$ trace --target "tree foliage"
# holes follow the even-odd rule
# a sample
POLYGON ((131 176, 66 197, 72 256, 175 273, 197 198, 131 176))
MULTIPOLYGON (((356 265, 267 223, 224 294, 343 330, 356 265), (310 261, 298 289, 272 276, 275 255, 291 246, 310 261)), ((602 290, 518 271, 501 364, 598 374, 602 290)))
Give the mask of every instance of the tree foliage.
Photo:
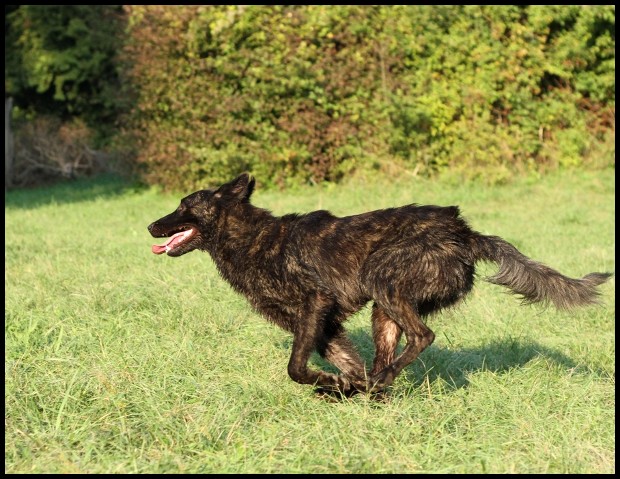
POLYGON ((114 124, 123 104, 123 95, 119 95, 120 85, 115 58, 122 45, 123 11, 121 6, 85 5, 54 5, 50 6, 23 5, 19 6, 5 6, 5 95, 13 96, 16 105, 26 116, 53 115, 63 120, 81 118, 97 131, 114 124))
POLYGON ((498 181, 515 172, 583 163, 588 151, 612 129, 615 106, 615 8, 610 6, 304 6, 127 6, 131 29, 130 44, 125 48, 131 67, 127 74, 137 93, 137 106, 127 122, 138 143, 137 158, 144 167, 146 180, 181 189, 222 181, 242 170, 250 170, 271 183, 335 181, 354 171, 372 171, 394 165, 424 173, 453 169, 467 176, 485 176, 498 181))
POLYGON ((122 111, 122 129, 114 130, 117 148, 131 152, 144 181, 184 190, 224 181, 243 170, 252 171, 261 181, 275 185, 339 180, 348 175, 406 171, 422 174, 451 171, 462 177, 483 177, 489 181, 502 181, 516 172, 536 172, 570 166, 614 165, 615 95, 615 6, 480 6, 240 5, 184 6, 138 5, 132 6, 33 6, 5 7, 5 89, 22 106, 37 112, 80 118, 96 128, 115 123, 122 111))

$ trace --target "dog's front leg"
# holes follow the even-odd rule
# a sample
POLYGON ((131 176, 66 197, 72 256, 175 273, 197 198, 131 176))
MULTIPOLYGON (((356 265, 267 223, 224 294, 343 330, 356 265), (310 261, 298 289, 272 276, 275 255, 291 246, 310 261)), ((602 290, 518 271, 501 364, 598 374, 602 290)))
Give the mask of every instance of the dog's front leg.
POLYGON ((346 377, 321 371, 313 370, 308 367, 308 362, 312 353, 320 343, 324 342, 324 323, 334 306, 328 300, 318 293, 307 302, 313 308, 308 312, 306 317, 298 319, 294 332, 294 337, 291 356, 288 366, 288 375, 295 381, 301 384, 312 384, 324 391, 340 393, 346 396, 354 394, 357 390, 346 377))
POLYGON ((317 350, 322 357, 335 366, 348 378, 351 383, 357 390, 364 391, 367 389, 367 379, 368 375, 363 361, 355 347, 346 335, 345 331, 341 325, 332 323, 330 327, 326 327, 318 344, 317 350))

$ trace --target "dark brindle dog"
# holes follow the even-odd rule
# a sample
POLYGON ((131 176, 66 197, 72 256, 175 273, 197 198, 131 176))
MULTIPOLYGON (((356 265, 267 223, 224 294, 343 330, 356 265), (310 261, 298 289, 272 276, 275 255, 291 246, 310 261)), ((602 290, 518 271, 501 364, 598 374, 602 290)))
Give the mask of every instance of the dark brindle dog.
POLYGON ((337 391, 346 395, 361 391, 377 391, 389 386, 397 375, 434 341, 435 335, 423 322, 426 316, 457 303, 473 288, 476 261, 490 261, 499 264, 499 271, 487 281, 509 288, 527 303, 549 302, 562 309, 596 303, 597 287, 611 277, 610 273, 591 273, 580 279, 572 279, 523 255, 513 246, 499 237, 483 235, 471 229, 459 215, 458 207, 423 206, 409 205, 340 218, 324 211, 275 217, 268 211, 249 204, 255 180, 245 173, 217 189, 198 191, 184 198, 174 212, 152 223, 148 228, 153 237, 169 237, 165 244, 152 246, 153 253, 179 256, 196 249, 208 251, 223 278, 248 299, 255 309, 276 324, 295 335, 287 373, 297 383, 317 385, 321 391, 337 391), (376 352, 371 371, 367 373, 363 361, 346 335, 342 324, 348 316, 360 310, 369 301, 373 301, 372 328, 376 352), (341 371, 340 375, 310 369, 307 364, 314 349, 341 371), (403 331, 407 342, 401 354, 394 357, 403 331))

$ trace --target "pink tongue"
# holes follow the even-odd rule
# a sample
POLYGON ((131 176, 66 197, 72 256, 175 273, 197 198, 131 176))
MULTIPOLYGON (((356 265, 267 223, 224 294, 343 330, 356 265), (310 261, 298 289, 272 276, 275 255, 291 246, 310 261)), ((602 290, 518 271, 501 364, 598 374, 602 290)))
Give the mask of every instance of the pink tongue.
POLYGON ((180 243, 188 232, 184 230, 184 232, 177 233, 168 239, 164 244, 160 245, 152 245, 152 252, 159 255, 165 253, 167 248, 169 250, 173 248, 176 244, 180 243))
POLYGON ((165 245, 152 245, 152 252, 155 254, 161 254, 165 252, 165 245))

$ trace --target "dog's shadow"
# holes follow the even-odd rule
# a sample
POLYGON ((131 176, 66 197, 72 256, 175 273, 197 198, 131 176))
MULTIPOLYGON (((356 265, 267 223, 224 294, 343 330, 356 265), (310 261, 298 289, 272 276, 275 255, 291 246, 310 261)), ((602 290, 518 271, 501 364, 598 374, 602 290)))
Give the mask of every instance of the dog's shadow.
MULTIPOLYGON (((447 388, 455 390, 466 387, 470 384, 468 378, 472 373, 487 371, 500 374, 515 368, 522 367, 536 358, 543 358, 554 363, 567 370, 575 369, 577 365, 574 361, 563 353, 530 340, 514 338, 507 338, 490 342, 481 347, 460 349, 432 345, 424 351, 414 363, 406 367, 402 374, 412 386, 417 387, 427 382, 433 383, 441 379, 447 388)), ((367 365, 371 364, 374 353, 374 347, 371 336, 366 332, 359 330, 350 332, 350 338, 357 346, 367 365)), ((318 355, 314 354, 311 361, 315 367, 332 372, 339 372, 333 366, 318 355)))

